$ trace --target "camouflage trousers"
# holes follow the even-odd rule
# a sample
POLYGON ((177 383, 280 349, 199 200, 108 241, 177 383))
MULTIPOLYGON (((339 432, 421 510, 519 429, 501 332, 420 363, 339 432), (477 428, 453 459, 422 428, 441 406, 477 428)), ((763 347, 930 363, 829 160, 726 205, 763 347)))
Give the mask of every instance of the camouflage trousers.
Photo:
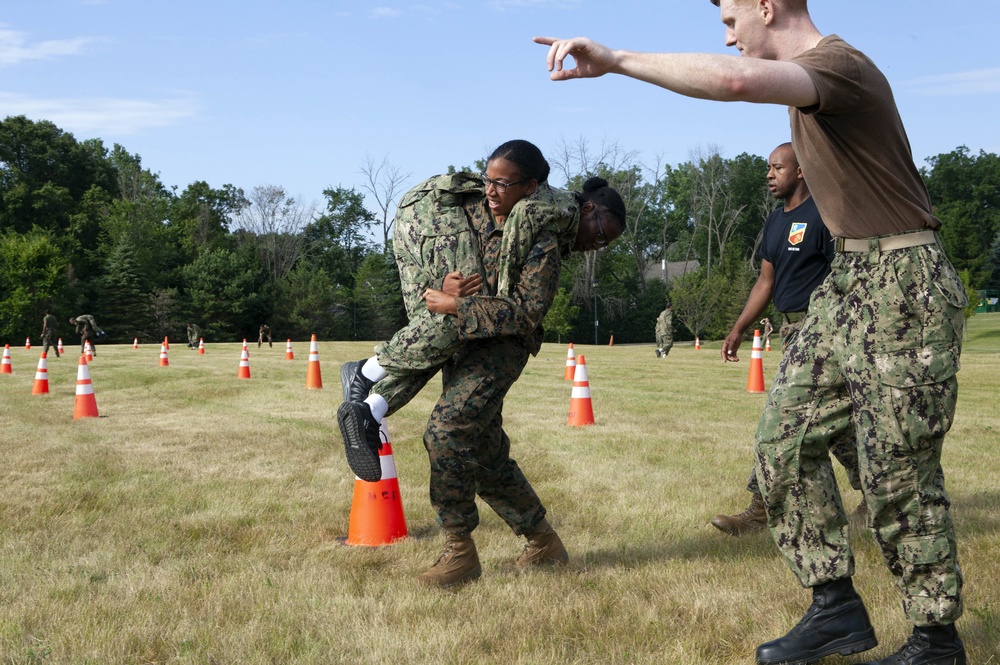
MULTIPOLYGON (((856 442, 853 425, 849 421, 846 429, 830 439, 829 444, 829 452, 835 456, 847 472, 849 482, 852 488, 859 491, 862 489, 858 461, 856 442)), ((782 354, 786 353, 791 343, 796 337, 804 322, 804 318, 793 322, 785 322, 780 329, 782 354)), ((756 477, 756 463, 750 470, 747 491, 756 494, 761 494, 760 486, 756 477)))
POLYGON ((868 522, 901 594, 905 615, 917 627, 955 622, 962 612, 962 577, 940 459, 944 439, 954 416, 966 296, 955 270, 938 244, 881 252, 873 240, 867 252, 837 254, 825 281, 814 291, 802 329, 783 356, 756 434, 757 475, 761 482, 772 537, 803 586, 810 587, 854 574, 854 558, 847 537, 847 521, 828 453, 829 441, 853 425, 868 522))
POLYGON ((663 355, 667 355, 672 347, 673 345, 673 335, 657 335, 656 341, 657 347, 662 351, 663 355))
POLYGON ((50 347, 56 348, 57 356, 58 354, 58 350, 56 347, 56 343, 53 339, 55 336, 55 334, 51 332, 47 332, 42 335, 43 352, 47 354, 50 347))
POLYGON ((430 461, 430 498, 440 525, 447 531, 463 535, 471 533, 480 523, 475 499, 478 494, 519 536, 531 530, 545 517, 546 511, 516 462, 510 456, 510 441, 502 426, 502 410, 504 398, 526 364, 529 353, 524 340, 514 337, 501 337, 469 342, 442 369, 442 393, 430 417, 423 441, 430 461))

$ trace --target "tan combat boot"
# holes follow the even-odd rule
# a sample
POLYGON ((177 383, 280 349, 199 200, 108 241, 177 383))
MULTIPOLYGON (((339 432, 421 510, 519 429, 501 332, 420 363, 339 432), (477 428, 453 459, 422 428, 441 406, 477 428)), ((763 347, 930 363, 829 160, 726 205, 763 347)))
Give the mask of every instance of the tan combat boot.
POLYGON ((546 519, 542 519, 531 532, 524 533, 528 541, 516 562, 517 567, 524 568, 549 564, 567 564, 569 559, 568 553, 558 535, 553 529, 546 519))
POLYGON ((418 577, 419 581, 432 586, 447 587, 463 584, 478 579, 481 575, 481 567, 474 541, 470 535, 461 536, 448 532, 446 536, 444 548, 434 565, 418 577))
POLYGON ((753 497, 748 507, 743 512, 736 515, 717 515, 711 519, 711 524, 720 530, 732 536, 738 536, 762 530, 767 527, 767 516, 762 496, 757 492, 753 497))

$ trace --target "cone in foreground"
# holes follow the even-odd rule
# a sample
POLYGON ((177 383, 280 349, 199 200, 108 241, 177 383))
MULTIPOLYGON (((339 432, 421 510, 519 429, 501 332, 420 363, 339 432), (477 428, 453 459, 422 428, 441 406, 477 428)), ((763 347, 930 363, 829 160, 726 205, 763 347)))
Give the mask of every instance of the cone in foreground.
POLYGON ((165 340, 161 347, 159 359, 159 366, 163 367, 165 366, 169 366, 168 352, 165 340))
POLYGON ((291 339, 287 339, 286 345, 286 349, 285 360, 294 360, 294 356, 291 339))
POLYGON ((92 383, 85 355, 81 355, 78 367, 78 371, 74 412, 74 419, 78 419, 90 417, 98 417, 98 411, 92 383))
POLYGON ((237 377, 241 379, 251 379, 248 351, 245 345, 241 352, 241 355, 237 377))
POLYGON ((47 354, 43 351, 40 355, 32 391, 32 395, 49 394, 49 384, 47 372, 47 354))
POLYGON ((564 374, 564 380, 573 380, 575 375, 575 370, 576 364, 574 347, 572 341, 568 345, 566 364, 564 374))
POLYGON ((595 424, 587 370, 584 356, 580 355, 577 360, 568 419, 568 426, 582 426, 595 424))
POLYGON ((700 337, 696 336, 694 348, 696 350, 700 350, 701 347, 700 342, 700 337))
POLYGON ((2 363, 0 363, 0 373, 12 374, 12 368, 10 350, 9 344, 5 344, 5 346, 2 357, 2 363))
POLYGON ((752 393, 765 393, 762 358, 761 338, 759 330, 755 330, 751 356, 751 360, 747 385, 747 392, 752 393))
POLYGON ((306 384, 306 389, 323 389, 318 352, 318 345, 316 335, 312 334, 311 338, 308 362, 306 384))
POLYGON ((382 472, 381 479, 376 482, 367 482, 356 477, 347 539, 346 544, 351 545, 379 546, 390 544, 408 535, 395 465, 385 419, 380 422, 380 435, 383 441, 379 456, 382 472))
POLYGON ((199 338, 198 354, 203 355, 205 354, 205 350, 203 338, 199 338))

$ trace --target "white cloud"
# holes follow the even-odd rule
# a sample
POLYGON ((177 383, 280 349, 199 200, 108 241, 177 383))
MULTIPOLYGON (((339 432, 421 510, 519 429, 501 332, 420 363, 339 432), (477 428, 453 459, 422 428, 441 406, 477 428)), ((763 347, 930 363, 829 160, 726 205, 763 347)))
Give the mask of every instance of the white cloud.
POLYGON ((396 18, 402 16, 403 12, 400 10, 388 7, 377 7, 372 9, 371 13, 374 18, 396 18))
POLYGON ((62 98, 40 99, 21 94, 0 92, 0 104, 6 115, 23 115, 36 120, 48 120, 65 130, 88 137, 116 136, 134 134, 150 128, 173 125, 184 118, 195 116, 197 109, 194 99, 187 97, 159 100, 144 100, 109 98, 62 98))
POLYGON ((925 77, 904 82, 903 85, 909 90, 919 94, 938 96, 968 95, 1000 92, 1000 68, 992 68, 925 77))
POLYGON ((51 40, 29 43, 23 33, 8 29, 0 28, 0 66, 13 65, 26 60, 44 60, 56 57, 74 55, 82 52, 85 46, 97 40, 89 38, 77 38, 65 40, 51 40))

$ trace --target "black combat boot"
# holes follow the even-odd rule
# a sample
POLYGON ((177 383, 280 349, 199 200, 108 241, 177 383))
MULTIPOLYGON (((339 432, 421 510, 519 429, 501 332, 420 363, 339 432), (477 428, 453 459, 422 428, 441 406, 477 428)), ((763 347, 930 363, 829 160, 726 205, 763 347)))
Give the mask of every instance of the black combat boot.
POLYGON ((854 589, 851 578, 847 577, 813 587, 813 603, 796 626, 785 636, 759 646, 756 655, 758 665, 807 665, 835 653, 847 655, 871 649, 878 643, 863 602, 854 589))
POLYGON ((915 627, 910 637, 896 653, 885 659, 878 661, 871 661, 863 665, 966 665, 966 657, 964 647, 953 624, 939 626, 915 627))
POLYGON ((344 402, 363 402, 369 395, 374 382, 364 376, 362 369, 367 359, 361 359, 363 360, 347 362, 341 366, 341 380, 344 399, 344 402))

